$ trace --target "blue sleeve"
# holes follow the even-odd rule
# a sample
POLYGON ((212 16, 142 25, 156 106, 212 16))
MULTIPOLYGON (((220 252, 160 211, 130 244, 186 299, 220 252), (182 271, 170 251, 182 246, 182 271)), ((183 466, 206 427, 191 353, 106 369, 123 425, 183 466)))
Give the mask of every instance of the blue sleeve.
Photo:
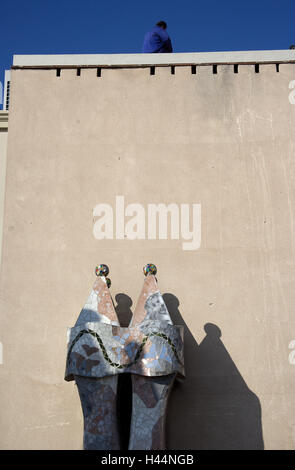
POLYGON ((172 54, 173 50, 171 40, 169 37, 168 40, 166 43, 166 50, 167 52, 171 52, 172 54))
POLYGON ((154 49, 154 51, 156 51, 162 47, 163 41, 160 34, 157 33, 159 32, 155 32, 152 34, 151 41, 152 45, 154 49))

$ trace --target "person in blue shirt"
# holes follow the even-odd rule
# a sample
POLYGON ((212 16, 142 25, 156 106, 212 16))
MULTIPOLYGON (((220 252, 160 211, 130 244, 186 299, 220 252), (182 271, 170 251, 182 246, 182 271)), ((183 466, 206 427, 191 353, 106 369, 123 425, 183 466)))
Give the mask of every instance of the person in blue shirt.
POLYGON ((169 53, 173 52, 171 40, 166 30, 167 26, 166 22, 161 21, 156 24, 152 30, 145 35, 144 40, 142 52, 145 53, 169 53))

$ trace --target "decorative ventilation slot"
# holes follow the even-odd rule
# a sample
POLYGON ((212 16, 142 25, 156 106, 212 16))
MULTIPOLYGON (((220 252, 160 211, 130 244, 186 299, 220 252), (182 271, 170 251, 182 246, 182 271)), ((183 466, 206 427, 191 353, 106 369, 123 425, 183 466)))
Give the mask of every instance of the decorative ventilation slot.
POLYGON ((6 93, 5 102, 5 110, 7 110, 8 112, 9 108, 10 92, 10 81, 7 81, 6 93))
POLYGON ((77 68, 77 76, 81 76, 81 68, 77 68))
POLYGON ((173 74, 174 76, 175 72, 175 66, 171 66, 171 74, 173 74))
POLYGON ((279 72, 279 65, 281 64, 277 63, 276 66, 276 72, 279 72))
POLYGON ((213 67, 213 74, 217 74, 217 64, 214 64, 213 67))
POLYGON ((260 69, 259 64, 255 64, 255 73, 259 73, 260 71, 260 69))
POLYGON ((155 75, 155 66, 151 66, 150 69, 150 75, 155 75))
POLYGON ((234 64, 234 73, 238 73, 238 66, 239 68, 238 64, 234 64))
POLYGON ((191 68, 191 74, 196 74, 196 65, 192 65, 191 68))
POLYGON ((97 67, 97 74, 96 72, 97 77, 101 77, 101 68, 99 67, 97 67))
POLYGON ((60 67, 59 69, 58 67, 56 70, 56 76, 59 77, 60 77, 61 71, 60 67))

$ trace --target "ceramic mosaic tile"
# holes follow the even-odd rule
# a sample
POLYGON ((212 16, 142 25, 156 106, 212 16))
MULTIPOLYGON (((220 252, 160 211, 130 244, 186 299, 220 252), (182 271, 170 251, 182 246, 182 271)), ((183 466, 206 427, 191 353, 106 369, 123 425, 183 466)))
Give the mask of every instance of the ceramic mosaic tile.
POLYGON ((183 327, 173 324, 162 296, 158 289, 156 277, 148 272, 129 328, 120 327, 106 279, 102 276, 98 277, 74 327, 68 330, 68 350, 66 364, 65 381, 75 380, 79 389, 84 418, 84 449, 117 449, 119 440, 116 424, 116 398, 118 373, 132 373, 132 414, 129 449, 165 449, 165 418, 168 397, 175 378, 184 378, 183 327))

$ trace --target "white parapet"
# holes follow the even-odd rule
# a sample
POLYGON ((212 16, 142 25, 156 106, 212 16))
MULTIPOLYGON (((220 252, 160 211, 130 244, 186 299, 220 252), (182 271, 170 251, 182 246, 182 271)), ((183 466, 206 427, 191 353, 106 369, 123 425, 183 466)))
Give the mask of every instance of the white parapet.
POLYGON ((13 67, 42 67, 97 66, 114 67, 133 66, 137 67, 142 66, 167 65, 171 64, 176 65, 195 64, 199 65, 214 64, 230 64, 235 63, 239 64, 256 63, 272 63, 295 62, 295 50, 265 50, 261 51, 236 51, 214 52, 178 53, 144 54, 145 53, 135 54, 70 54, 36 55, 13 55, 13 67))

